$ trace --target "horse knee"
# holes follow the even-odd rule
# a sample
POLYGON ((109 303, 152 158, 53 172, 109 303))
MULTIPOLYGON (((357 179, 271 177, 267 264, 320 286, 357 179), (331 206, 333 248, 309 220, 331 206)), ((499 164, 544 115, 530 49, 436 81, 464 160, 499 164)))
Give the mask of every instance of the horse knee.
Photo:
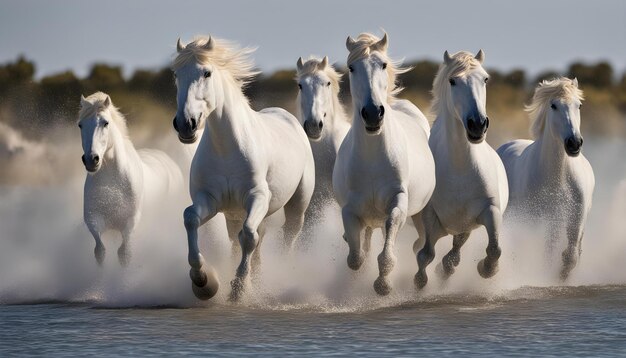
POLYGON ((256 247, 258 243, 259 237, 257 230, 251 226, 245 222, 240 233, 239 238, 241 249, 245 252, 252 252, 256 247))
POLYGON ((186 229, 189 230, 193 230, 197 229, 200 225, 200 218, 199 216, 194 209, 193 206, 192 206, 185 208, 183 215, 184 224, 186 229))

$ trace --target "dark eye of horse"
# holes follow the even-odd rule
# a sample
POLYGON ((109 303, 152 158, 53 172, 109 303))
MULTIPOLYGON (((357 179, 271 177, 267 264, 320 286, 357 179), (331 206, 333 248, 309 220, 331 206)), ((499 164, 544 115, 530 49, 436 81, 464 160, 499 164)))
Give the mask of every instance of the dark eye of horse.
POLYGON ((556 110, 557 108, 555 104, 553 102, 551 105, 551 109, 556 110))
POLYGON ((301 90, 302 89, 302 85, 300 84, 298 84, 298 88, 301 90))
POLYGON ((330 81, 326 83, 326 85, 327 87, 331 85, 331 82, 330 81))
POLYGON ((354 69, 350 64, 349 69, 349 71, 352 72, 354 71, 354 69))
POLYGON ((579 109, 581 109, 582 105, 583 104, 579 104, 579 109))
POLYGON ((490 80, 489 79, 488 77, 484 79, 484 83, 486 83, 490 80))
POLYGON ((454 79, 450 79, 449 82, 451 86, 455 86, 456 85, 456 81, 454 79))
POLYGON ((82 129, 82 124, 80 123, 79 122, 78 127, 82 129))
POLYGON ((104 127, 108 127, 109 123, 110 122, 105 121, 103 124, 104 127))
POLYGON ((204 74, 204 78, 209 78, 211 76, 211 72, 209 71, 205 71, 204 74))
POLYGON ((387 67, 387 63, 383 63, 382 65, 382 69, 386 69, 387 67))

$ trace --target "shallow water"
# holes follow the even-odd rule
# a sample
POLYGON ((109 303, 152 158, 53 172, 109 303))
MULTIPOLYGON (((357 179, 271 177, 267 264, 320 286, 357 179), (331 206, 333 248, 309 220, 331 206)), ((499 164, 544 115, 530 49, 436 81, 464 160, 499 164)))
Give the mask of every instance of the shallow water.
POLYGON ((626 286, 592 286, 559 288, 521 288, 492 299, 463 295, 444 296, 430 299, 409 301, 397 306, 373 310, 340 313, 306 309, 260 309, 227 304, 212 304, 202 308, 120 309, 98 308, 90 304, 48 303, 44 304, 0 306, 0 355, 15 354, 35 354, 70 356, 95 354, 108 355, 160 355, 183 354, 230 355, 239 353, 257 356, 296 355, 337 355, 360 354, 365 356, 436 355, 496 356, 509 355, 552 356, 623 356, 626 352, 626 286))

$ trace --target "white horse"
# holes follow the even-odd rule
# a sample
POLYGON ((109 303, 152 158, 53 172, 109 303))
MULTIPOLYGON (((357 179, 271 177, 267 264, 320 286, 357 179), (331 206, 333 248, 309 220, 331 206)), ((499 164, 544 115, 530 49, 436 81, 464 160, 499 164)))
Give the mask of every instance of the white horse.
POLYGON ((489 239, 486 258, 479 262, 478 271, 482 277, 489 278, 497 272, 497 265, 501 252, 498 241, 503 213, 508 203, 508 187, 505 169, 498 155, 485 141, 489 120, 486 114, 486 86, 488 75, 482 66, 485 54, 481 49, 476 56, 463 51, 450 56, 446 50, 443 61, 434 80, 432 109, 436 115, 429 142, 436 164, 437 185, 430 201, 422 214, 426 231, 426 243, 417 256, 419 269, 415 277, 415 285, 421 289, 427 282, 426 268, 435 257, 435 245, 438 239, 449 234, 453 234, 453 249, 443 258, 442 266, 444 277, 451 275, 460 261, 460 250, 472 231, 480 225, 485 226, 489 239))
POLYGON ((328 64, 328 56, 321 60, 312 58, 304 62, 302 58, 298 58, 296 81, 299 88, 297 99, 297 116, 309 139, 315 162, 315 188, 310 206, 307 211, 305 224, 311 225, 313 215, 318 215, 325 205, 334 200, 332 185, 332 174, 338 150, 346 134, 351 127, 338 96, 341 75, 328 64))
POLYGON ((398 67, 387 55, 387 34, 381 39, 364 32, 355 40, 348 36, 346 46, 350 53, 347 61, 350 73, 350 84, 354 114, 352 125, 339 150, 333 173, 333 186, 338 201, 341 207, 346 240, 350 250, 347 260, 348 266, 357 271, 364 261, 364 253, 361 247, 361 232, 364 227, 383 228, 384 248, 378 257, 379 275, 374 284, 375 291, 382 296, 391 292, 391 285, 387 277, 395 265, 394 244, 398 232, 405 222, 408 214, 420 230, 420 212, 427 203, 435 187, 435 170, 433 158, 428 146, 428 123, 424 115, 410 102, 394 98, 400 89, 395 86, 396 74, 407 70, 398 67))
POLYGON ((184 221, 188 237, 190 273, 194 294, 201 299, 209 299, 218 291, 219 283, 215 270, 205 262, 198 248, 197 228, 222 211, 228 221, 240 223, 239 241, 242 251, 242 259, 232 283, 231 299, 237 300, 243 292, 250 265, 250 257, 263 237, 264 218, 284 207, 285 216, 284 233, 287 246, 291 246, 302 227, 304 216, 314 188, 315 172, 313 157, 306 135, 295 117, 281 108, 270 108, 257 112, 252 109, 241 88, 254 73, 252 62, 247 59, 251 49, 237 49, 230 43, 210 37, 199 37, 185 46, 179 41, 173 67, 176 77, 178 107, 175 123, 179 138, 183 143, 196 142, 198 128, 205 128, 193 161, 190 176, 190 192, 193 204, 184 211, 184 221))
POLYGON ((548 241, 567 238, 567 247, 562 254, 563 264, 560 277, 565 280, 576 264, 581 252, 581 245, 586 219, 591 207, 595 180, 591 165, 581 153, 583 141, 580 130, 580 111, 582 95, 576 79, 559 78, 540 83, 536 89, 531 104, 526 108, 532 120, 531 133, 534 140, 515 140, 502 145, 498 150, 507 172, 511 195, 511 210, 519 211, 533 220, 540 220, 549 223, 548 241))
POLYGON ((82 161, 88 173, 84 188, 84 220, 96 242, 94 253, 98 263, 102 265, 105 255, 105 248, 100 236, 107 230, 116 230, 122 234, 122 243, 118 250, 118 257, 121 264, 126 266, 130 258, 129 241, 141 215, 142 207, 147 202, 155 202, 167 195, 174 195, 182 186, 183 182, 180 170, 174 162, 163 152, 156 150, 136 150, 128 137, 126 123, 124 117, 112 103, 110 98, 106 93, 98 92, 86 98, 81 97, 78 125, 81 131, 83 153, 82 161))

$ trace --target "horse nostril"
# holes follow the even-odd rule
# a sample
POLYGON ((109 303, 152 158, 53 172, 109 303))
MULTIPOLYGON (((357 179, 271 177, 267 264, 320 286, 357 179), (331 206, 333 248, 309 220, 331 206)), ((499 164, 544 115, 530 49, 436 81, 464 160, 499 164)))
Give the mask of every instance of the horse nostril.
POLYGON ((174 117, 173 121, 173 125, 174 129, 178 132, 179 130, 178 128, 176 119, 178 118, 174 117))
POLYGON ((324 111, 323 117, 325 118, 327 115, 326 111, 325 113, 324 111))
POLYGON ((364 106, 361 111, 361 115, 363 119, 367 120, 368 119, 367 112, 364 106))
POLYGON ((379 119, 382 119, 384 116, 385 111, 384 106, 381 105, 379 108, 379 119))
POLYGON ((100 159, 98 155, 94 155, 93 158, 92 156, 94 164, 98 165, 96 164, 98 164, 100 159))
POLYGON ((86 163, 85 155, 82 155, 81 158, 83 164, 87 164, 86 163))
POLYGON ((485 124, 486 128, 490 127, 489 126, 489 119, 490 118, 486 117, 485 124))
POLYGON ((583 137, 580 137, 580 144, 579 144, 582 148, 583 142, 583 137))
POLYGON ((318 125, 319 129, 322 130, 323 126, 323 122, 320 121, 318 125))
POLYGON ((195 130, 197 126, 197 123, 195 118, 190 118, 191 130, 195 130))

